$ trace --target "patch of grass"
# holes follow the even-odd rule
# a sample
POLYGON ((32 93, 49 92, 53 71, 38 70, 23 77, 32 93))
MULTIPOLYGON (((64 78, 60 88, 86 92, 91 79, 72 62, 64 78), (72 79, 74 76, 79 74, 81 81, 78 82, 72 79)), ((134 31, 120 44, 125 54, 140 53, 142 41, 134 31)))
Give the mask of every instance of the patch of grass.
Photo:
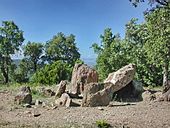
POLYGON ((32 93, 32 97, 35 99, 47 98, 45 97, 47 96, 45 96, 41 93, 34 87, 32 88, 31 89, 32 93))
POLYGON ((95 122, 97 123, 96 124, 98 128, 111 128, 111 125, 104 120, 99 120, 95 122))

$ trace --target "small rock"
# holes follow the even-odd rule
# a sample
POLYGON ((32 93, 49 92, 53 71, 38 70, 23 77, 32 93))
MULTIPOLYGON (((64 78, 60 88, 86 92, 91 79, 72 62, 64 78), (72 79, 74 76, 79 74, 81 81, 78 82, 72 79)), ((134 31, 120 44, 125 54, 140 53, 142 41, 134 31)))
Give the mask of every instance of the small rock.
POLYGON ((31 111, 25 111, 24 114, 31 114, 31 111))
POLYGON ((31 108, 31 105, 29 104, 24 104, 23 107, 30 108, 31 108))
POLYGON ((41 103, 42 105, 42 101, 38 100, 36 100, 35 103, 36 106, 40 105, 41 103))
POLYGON ((33 113, 32 113, 34 117, 37 117, 41 115, 36 109, 35 109, 33 113))
POLYGON ((101 107, 98 107, 98 110, 105 110, 101 107))
POLYGON ((53 110, 59 107, 57 106, 53 106, 51 109, 53 110))
POLYGON ((42 102, 42 107, 46 107, 46 103, 44 102, 42 102))

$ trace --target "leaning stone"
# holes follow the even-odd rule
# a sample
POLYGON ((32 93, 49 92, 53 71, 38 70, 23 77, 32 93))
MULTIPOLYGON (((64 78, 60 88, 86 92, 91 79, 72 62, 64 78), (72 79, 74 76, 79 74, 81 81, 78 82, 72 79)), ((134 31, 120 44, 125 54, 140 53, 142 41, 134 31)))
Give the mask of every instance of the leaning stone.
POLYGON ((60 98, 62 94, 65 93, 67 82, 68 81, 61 81, 58 87, 58 89, 55 96, 59 98, 59 96, 60 98))
POLYGON ((105 81, 104 82, 104 83, 108 83, 112 84, 113 92, 115 92, 121 89, 130 83, 133 79, 135 74, 136 68, 137 67, 133 64, 128 64, 130 65, 127 65, 123 67, 117 71, 109 74, 105 81))

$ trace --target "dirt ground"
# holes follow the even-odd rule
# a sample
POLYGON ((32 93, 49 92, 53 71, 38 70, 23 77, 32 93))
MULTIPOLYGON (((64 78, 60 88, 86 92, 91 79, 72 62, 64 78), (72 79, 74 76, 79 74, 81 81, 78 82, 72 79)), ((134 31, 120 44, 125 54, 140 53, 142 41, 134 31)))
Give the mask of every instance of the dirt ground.
POLYGON ((170 128, 170 103, 166 102, 140 102, 129 105, 124 105, 113 102, 111 107, 101 107, 100 109, 97 107, 69 107, 71 108, 59 107, 54 109, 53 107, 37 107, 33 106, 30 108, 26 108, 19 106, 14 105, 13 101, 14 97, 13 92, 4 91, 0 91, 0 128, 59 128, 93 128, 97 127, 95 122, 98 120, 104 120, 110 124, 114 128, 170 128), (37 117, 33 116, 37 114, 37 117))

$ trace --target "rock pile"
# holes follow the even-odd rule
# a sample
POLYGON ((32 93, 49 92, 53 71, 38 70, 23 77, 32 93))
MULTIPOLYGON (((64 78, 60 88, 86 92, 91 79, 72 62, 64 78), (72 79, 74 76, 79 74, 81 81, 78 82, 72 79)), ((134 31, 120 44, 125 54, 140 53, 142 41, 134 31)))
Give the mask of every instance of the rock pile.
POLYGON ((108 78, 102 84, 94 83, 86 85, 85 91, 83 99, 82 106, 88 106, 92 107, 101 106, 105 106, 109 105, 109 104, 113 97, 113 93, 117 91, 118 91, 126 86, 133 80, 135 73, 136 70, 135 65, 131 64, 127 65, 117 71, 113 73, 109 74, 108 78))
MULTIPOLYGON (((54 96, 55 94, 55 105, 60 106, 70 107, 71 106, 78 106, 78 105, 75 101, 74 103, 74 98, 82 98, 81 103, 80 101, 79 106, 86 107, 107 106, 108 106, 114 95, 116 94, 122 98, 122 97, 126 97, 130 95, 136 96, 140 94, 143 90, 142 84, 138 82, 134 81, 133 81, 136 69, 136 67, 134 64, 130 64, 123 67, 117 71, 109 74, 106 80, 102 83, 98 83, 98 75, 96 71, 90 67, 84 64, 76 64, 73 70, 72 75, 71 83, 65 80, 60 82, 60 83, 56 92, 55 92, 50 89, 42 88, 41 90, 42 94, 49 96, 54 96), (68 85, 72 87, 70 89, 68 92, 68 85)), ((23 103, 27 103, 31 104, 32 100, 31 91, 29 87, 25 87, 23 88, 22 88, 20 93, 15 97, 15 101, 19 103, 17 104, 23 103)))

